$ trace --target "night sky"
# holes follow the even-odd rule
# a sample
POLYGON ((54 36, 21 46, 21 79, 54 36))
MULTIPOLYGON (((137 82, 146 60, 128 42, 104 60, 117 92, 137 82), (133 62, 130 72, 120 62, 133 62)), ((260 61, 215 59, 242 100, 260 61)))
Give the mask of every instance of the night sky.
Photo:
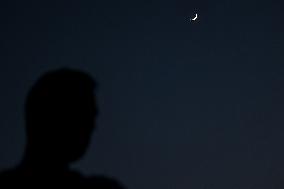
POLYGON ((25 138, 23 107, 26 93, 37 78, 46 71, 64 67, 76 68, 89 72, 99 82, 98 99, 100 115, 97 121, 98 127, 86 156, 74 166, 87 175, 101 173, 117 178, 130 189, 276 189, 284 188, 284 24, 284 3, 279 0, 221 0, 217 1, 167 0, 145 1, 139 0, 47 1, 11 1, 0 2, 0 89, 0 170, 12 167, 20 161, 24 152, 25 138), (190 20, 196 12, 199 17, 195 22, 190 20))

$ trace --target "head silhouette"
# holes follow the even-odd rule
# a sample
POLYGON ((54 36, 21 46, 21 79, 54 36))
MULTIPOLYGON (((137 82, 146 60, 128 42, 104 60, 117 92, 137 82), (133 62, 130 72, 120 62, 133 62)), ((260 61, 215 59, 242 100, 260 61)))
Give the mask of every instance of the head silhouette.
POLYGON ((69 69, 58 69, 60 70, 51 71, 40 77, 32 87, 27 96, 25 107, 25 112, 27 143, 26 155, 31 159, 33 163, 37 161, 47 165, 47 164, 58 165, 67 165, 79 159, 85 152, 90 141, 92 132, 95 127, 95 118, 97 114, 97 110, 94 92, 96 85, 95 81, 87 74, 80 71, 69 69))

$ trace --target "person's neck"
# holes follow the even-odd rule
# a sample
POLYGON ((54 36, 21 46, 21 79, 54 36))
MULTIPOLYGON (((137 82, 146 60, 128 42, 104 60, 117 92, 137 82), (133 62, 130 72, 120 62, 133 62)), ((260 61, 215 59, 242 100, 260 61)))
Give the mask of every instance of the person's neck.
POLYGON ((68 164, 62 163, 57 159, 55 159, 50 156, 42 154, 36 153, 32 153, 31 151, 27 151, 27 153, 25 154, 20 166, 25 169, 38 172, 42 171, 46 172, 51 171, 64 172, 68 170, 68 164))

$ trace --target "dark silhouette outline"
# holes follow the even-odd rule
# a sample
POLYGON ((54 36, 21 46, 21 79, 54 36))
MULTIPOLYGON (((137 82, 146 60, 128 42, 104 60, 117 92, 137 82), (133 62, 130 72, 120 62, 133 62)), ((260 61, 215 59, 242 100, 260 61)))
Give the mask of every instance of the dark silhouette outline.
POLYGON ((87 74, 80 71, 66 68, 48 72, 38 79, 27 95, 25 107, 25 114, 27 141, 24 157, 20 165, 13 169, 0 174, 0 185, 9 184, 9 189, 14 184, 22 184, 22 186, 29 186, 38 183, 55 186, 62 185, 66 186, 83 188, 122 189, 122 185, 115 180, 102 176, 96 176, 89 178, 85 178, 79 173, 69 168, 70 164, 80 159, 84 154, 89 144, 92 132, 96 127, 95 120, 98 114, 98 110, 94 93, 97 86, 96 82, 87 74))

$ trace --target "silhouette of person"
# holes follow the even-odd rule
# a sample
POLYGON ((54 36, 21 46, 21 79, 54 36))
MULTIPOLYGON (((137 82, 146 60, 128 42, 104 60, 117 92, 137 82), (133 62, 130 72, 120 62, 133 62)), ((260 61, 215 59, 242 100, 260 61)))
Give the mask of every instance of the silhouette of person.
POLYGON ((43 185, 52 187, 56 186, 104 189, 123 189, 122 185, 116 180, 103 176, 95 176, 86 178, 76 171, 70 169, 69 165, 78 160, 83 156, 89 144, 92 132, 96 127, 95 120, 98 114, 98 110, 94 93, 97 85, 95 81, 86 73, 76 70, 65 68, 48 72, 38 79, 27 95, 25 107, 25 120, 27 140, 25 153, 22 161, 15 169, 4 172, 0 175, 0 188, 7 186, 12 189, 14 185, 26 186, 36 186, 40 188, 43 185))

